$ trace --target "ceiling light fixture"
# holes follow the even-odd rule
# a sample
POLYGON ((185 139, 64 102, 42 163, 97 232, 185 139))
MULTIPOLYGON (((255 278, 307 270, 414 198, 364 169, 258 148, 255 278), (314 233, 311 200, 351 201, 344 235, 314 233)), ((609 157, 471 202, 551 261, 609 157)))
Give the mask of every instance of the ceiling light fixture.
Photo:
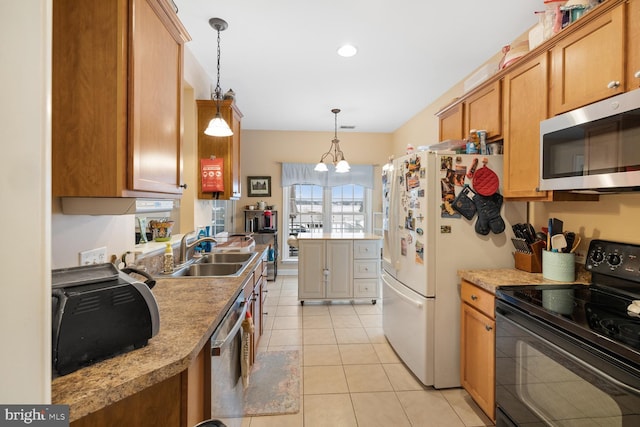
POLYGON ((214 91, 211 95, 212 99, 216 102, 216 115, 209 123, 204 133, 209 136, 224 137, 233 135, 233 133, 229 126, 220 113, 220 103, 223 97, 220 85, 220 32, 226 30, 228 26, 227 22, 219 18, 211 18, 209 21, 210 26, 217 31, 217 83, 214 91))
POLYGON ((346 160, 342 151, 341 151, 337 137, 337 114, 342 110, 338 109, 332 109, 331 112, 334 113, 335 121, 334 139, 332 140, 332 144, 328 152, 323 154, 319 162, 315 167, 314 170, 320 172, 324 172, 328 171, 327 165, 324 162, 327 157, 331 157, 337 173, 345 173, 350 170, 350 166, 346 160))
POLYGON ((357 54, 357 49, 355 46, 348 44, 341 46, 337 51, 338 54, 343 57, 351 57, 357 54))

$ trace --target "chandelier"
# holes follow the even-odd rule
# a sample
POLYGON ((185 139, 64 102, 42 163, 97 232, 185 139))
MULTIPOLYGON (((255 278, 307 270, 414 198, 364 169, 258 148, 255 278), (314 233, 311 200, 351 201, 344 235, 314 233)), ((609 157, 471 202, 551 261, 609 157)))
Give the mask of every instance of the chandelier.
POLYGON ((350 165, 346 160, 342 151, 339 145, 339 141, 337 137, 337 114, 342 110, 338 109, 332 109, 331 112, 334 113, 335 123, 334 137, 329 150, 321 156, 319 163, 315 166, 314 170, 320 172, 325 172, 329 170, 324 160, 330 157, 337 173, 347 173, 350 169, 350 165))

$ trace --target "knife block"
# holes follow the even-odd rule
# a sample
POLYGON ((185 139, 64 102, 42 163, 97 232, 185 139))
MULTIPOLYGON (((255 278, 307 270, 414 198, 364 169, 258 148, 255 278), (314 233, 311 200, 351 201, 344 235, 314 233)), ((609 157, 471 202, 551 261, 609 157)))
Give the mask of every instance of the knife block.
POLYGON ((538 241, 531 244, 532 253, 529 254, 520 252, 515 252, 515 268, 520 270, 525 271, 532 273, 542 273, 542 247, 546 244, 542 241, 538 241))

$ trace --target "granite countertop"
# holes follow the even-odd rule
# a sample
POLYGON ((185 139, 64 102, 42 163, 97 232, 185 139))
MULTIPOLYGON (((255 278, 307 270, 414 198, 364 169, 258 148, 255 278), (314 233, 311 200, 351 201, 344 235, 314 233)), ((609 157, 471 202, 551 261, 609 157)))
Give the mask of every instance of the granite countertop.
POLYGON ((483 289, 495 294, 496 289, 501 286, 522 285, 558 285, 570 283, 573 284, 589 284, 591 281, 591 274, 582 268, 576 268, 576 280, 573 282, 562 282, 545 279, 541 273, 531 273, 513 268, 505 268, 503 269, 458 270, 458 276, 462 279, 468 281, 483 289))
MULTIPOLYGON (((152 290, 158 304, 160 316, 160 331, 145 347, 125 353, 81 369, 70 374, 52 379, 52 404, 65 404, 70 406, 70 421, 76 420, 165 380, 187 369, 204 346, 230 306, 234 298, 242 289, 250 274, 261 260, 261 256, 255 258, 242 276, 234 278, 158 278, 156 285, 152 290)), ((258 249, 263 250, 262 244, 258 249)))
POLYGON ((304 232, 297 235, 297 240, 337 240, 341 239, 348 240, 378 240, 382 239, 382 236, 370 233, 356 232, 357 233, 349 232, 304 232))

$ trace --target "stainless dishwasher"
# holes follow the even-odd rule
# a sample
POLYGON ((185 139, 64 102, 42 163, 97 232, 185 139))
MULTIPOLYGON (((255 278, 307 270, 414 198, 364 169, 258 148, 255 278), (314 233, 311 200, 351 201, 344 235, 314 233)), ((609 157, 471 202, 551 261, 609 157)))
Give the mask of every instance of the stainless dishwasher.
POLYGON ((241 370, 242 337, 243 331, 241 326, 247 312, 249 305, 244 298, 244 293, 240 291, 218 327, 215 330, 211 338, 211 399, 212 417, 217 418, 243 416, 243 387, 241 370))

